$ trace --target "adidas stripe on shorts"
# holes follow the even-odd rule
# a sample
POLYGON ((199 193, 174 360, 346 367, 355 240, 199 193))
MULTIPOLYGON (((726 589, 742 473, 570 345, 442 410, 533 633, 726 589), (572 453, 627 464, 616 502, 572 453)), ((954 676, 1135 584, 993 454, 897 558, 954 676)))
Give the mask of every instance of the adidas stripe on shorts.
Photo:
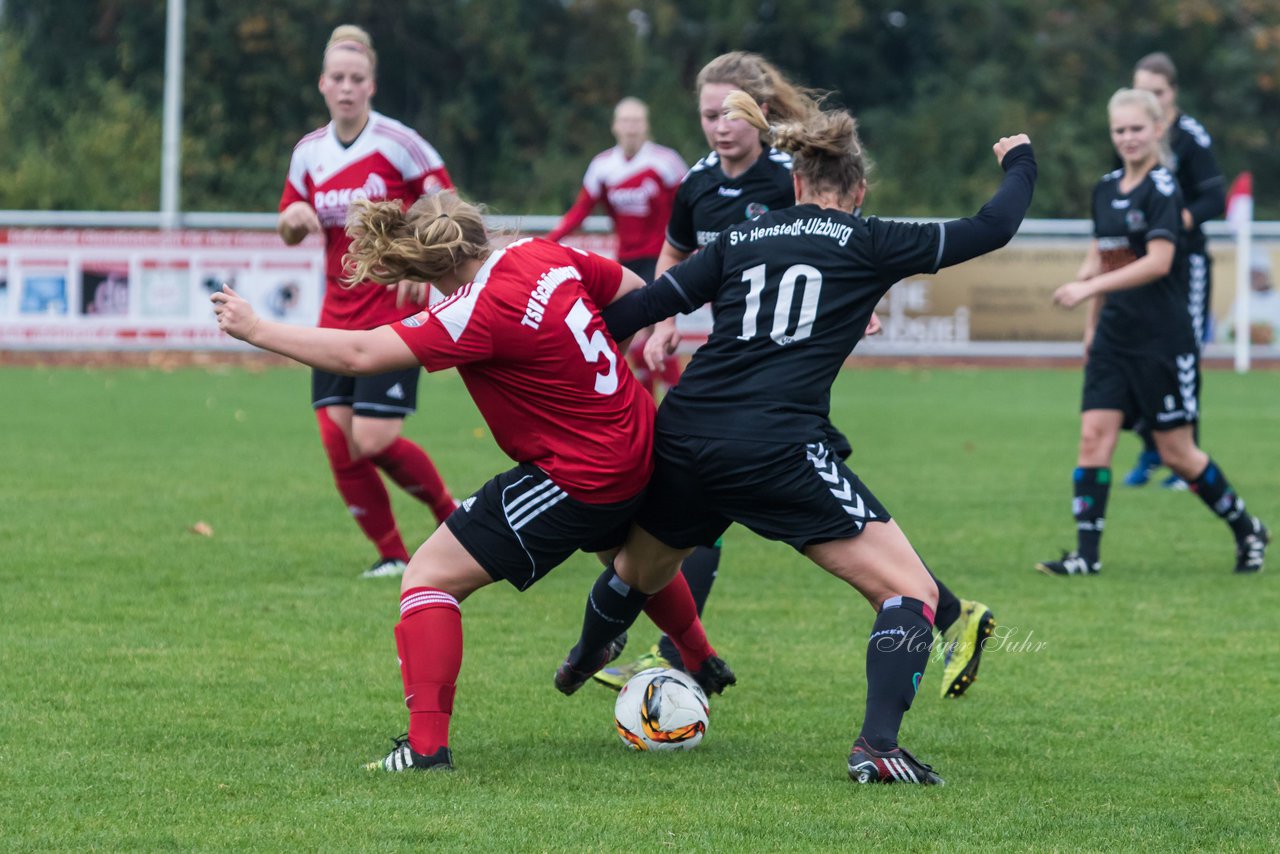
POLYGON ((643 496, 643 492, 629 500, 611 504, 589 504, 570 497, 541 470, 530 464, 521 464, 492 478, 448 517, 445 524, 464 547, 495 580, 506 580, 521 591, 526 589, 577 551, 598 552, 620 547, 625 540, 633 516, 643 496))

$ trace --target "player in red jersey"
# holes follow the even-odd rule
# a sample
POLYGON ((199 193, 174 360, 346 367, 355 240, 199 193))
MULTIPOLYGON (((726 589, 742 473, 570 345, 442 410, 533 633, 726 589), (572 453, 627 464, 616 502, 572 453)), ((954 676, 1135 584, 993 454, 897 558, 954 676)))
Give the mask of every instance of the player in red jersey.
MULTIPOLYGON (((342 262, 350 242, 345 230, 349 206, 358 199, 397 200, 406 205, 453 185, 438 153, 413 130, 370 109, 375 88, 376 56, 367 32, 348 24, 335 29, 326 48, 320 84, 332 121, 301 139, 293 151, 279 209, 278 231, 286 244, 295 245, 312 233, 324 235, 326 254, 326 289, 319 325, 339 329, 369 329, 398 320, 417 309, 407 303, 425 305, 426 285, 406 281, 393 290, 367 283, 344 287, 342 262)), ((408 493, 427 504, 439 522, 452 512, 455 503, 426 451, 401 435, 405 416, 415 411, 419 370, 414 368, 356 380, 321 370, 313 372, 312 399, 323 444, 340 494, 357 523, 378 549, 379 559, 362 577, 400 576, 408 558, 379 468, 408 493)))
MULTIPOLYGON (((620 264, 638 274, 646 283, 653 281, 657 260, 663 246, 666 229, 676 191, 689 167, 675 150, 652 142, 649 137, 648 109, 644 101, 628 96, 615 106, 611 130, 618 144, 597 155, 588 166, 577 200, 547 237, 557 242, 580 226, 593 209, 602 203, 613 222, 618 242, 617 256, 620 264)), ((634 339, 628 354, 634 373, 647 390, 654 391, 654 377, 642 357, 648 332, 640 332, 634 339)), ((661 380, 668 387, 674 385, 680 375, 679 362, 673 354, 664 360, 661 380)))
MULTIPOLYGON (((489 246, 481 211, 448 192, 422 198, 406 212, 399 204, 362 202, 352 227, 350 280, 389 283, 407 280, 432 282, 447 298, 406 320, 367 331, 303 328, 261 320, 230 288, 212 296, 220 327, 234 337, 333 373, 364 376, 420 364, 433 371, 456 366, 499 445, 518 465, 490 480, 459 507, 414 554, 404 575, 396 638, 410 719, 409 730, 386 758, 369 766, 389 770, 452 768, 448 734, 462 652, 460 602, 473 591, 502 579, 524 591, 578 549, 611 554, 621 546, 652 470, 653 402, 627 370, 599 315, 600 308, 643 284, 639 277, 606 259, 544 240, 524 239, 496 251, 489 246)), ((635 602, 680 644, 680 655, 696 676, 715 675, 712 691, 723 686, 726 669, 706 640, 689 589, 681 580, 658 591, 631 590, 609 565, 596 583, 589 607, 600 619, 620 623, 635 602)), ((565 675, 576 684, 556 684, 568 694, 608 659, 586 673, 565 675)), ((612 657, 621 649, 621 638, 610 644, 612 657)))

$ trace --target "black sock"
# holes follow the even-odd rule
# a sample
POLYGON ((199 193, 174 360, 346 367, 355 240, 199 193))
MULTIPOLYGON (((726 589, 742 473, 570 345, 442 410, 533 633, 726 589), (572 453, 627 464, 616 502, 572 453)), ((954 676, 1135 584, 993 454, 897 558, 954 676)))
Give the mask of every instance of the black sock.
POLYGON ((1144 453, 1157 453, 1158 451, 1154 438, 1154 432, 1145 421, 1138 423, 1134 428, 1134 433, 1142 440, 1144 453))
POLYGON ((860 735, 873 749, 881 751, 896 748, 898 733, 904 714, 911 706, 928 662, 932 639, 932 629, 925 604, 919 600, 905 597, 894 597, 887 600, 877 616, 868 642, 866 663, 867 685, 866 711, 860 735))
MULTIPOLYGON (((681 569, 688 583, 700 617, 718 573, 718 567, 722 550, 718 544, 714 546, 699 546, 683 561, 681 569)), ((674 642, 663 634, 658 643, 660 655, 675 667, 682 667, 682 661, 674 642)))
POLYGON ((961 602, 949 588, 926 566, 926 570, 930 573, 938 588, 938 605, 935 616, 935 625, 940 632, 944 632, 959 618, 961 609, 961 602))
POLYGON ((569 654, 570 663, 575 667, 586 661, 593 661, 610 642, 629 628, 642 611, 650 595, 632 589, 618 577, 611 562, 598 578, 590 592, 585 611, 581 637, 578 643, 569 654))
POLYGON ((1212 511, 1230 526, 1238 541, 1255 532, 1252 516, 1246 512, 1244 501, 1238 496, 1212 458, 1202 473, 1196 478, 1189 482, 1189 486, 1212 511))
POLYGON ((1104 527, 1105 515, 1111 481, 1111 472, 1109 468, 1091 468, 1079 467, 1073 471, 1074 494, 1073 513, 1077 526, 1077 553, 1091 565, 1099 562, 1100 542, 1104 527))

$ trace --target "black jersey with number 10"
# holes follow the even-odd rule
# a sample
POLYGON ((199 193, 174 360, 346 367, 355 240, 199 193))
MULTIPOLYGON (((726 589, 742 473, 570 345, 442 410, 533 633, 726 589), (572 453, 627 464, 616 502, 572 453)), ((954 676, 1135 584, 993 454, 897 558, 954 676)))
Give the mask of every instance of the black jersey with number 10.
POLYGON ((713 303, 714 327, 707 342, 696 352, 677 386, 668 393, 658 415, 658 429, 691 435, 810 443, 827 437, 830 388, 842 364, 863 335, 872 312, 882 295, 904 276, 937 271, 942 253, 942 226, 866 219, 841 211, 805 204, 769 213, 726 230, 699 253, 667 273, 689 304, 713 303))

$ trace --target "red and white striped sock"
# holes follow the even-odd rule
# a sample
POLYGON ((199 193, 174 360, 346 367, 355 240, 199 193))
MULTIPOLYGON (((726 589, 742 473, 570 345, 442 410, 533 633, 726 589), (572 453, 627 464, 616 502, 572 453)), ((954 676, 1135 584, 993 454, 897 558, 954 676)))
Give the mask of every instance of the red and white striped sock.
POLYGON ((406 703, 409 710, 409 744, 418 754, 429 755, 449 743, 449 730, 457 679, 461 665, 463 645, 460 610, 457 600, 445 591, 429 587, 416 587, 405 590, 401 596, 401 619, 395 630, 406 703))

